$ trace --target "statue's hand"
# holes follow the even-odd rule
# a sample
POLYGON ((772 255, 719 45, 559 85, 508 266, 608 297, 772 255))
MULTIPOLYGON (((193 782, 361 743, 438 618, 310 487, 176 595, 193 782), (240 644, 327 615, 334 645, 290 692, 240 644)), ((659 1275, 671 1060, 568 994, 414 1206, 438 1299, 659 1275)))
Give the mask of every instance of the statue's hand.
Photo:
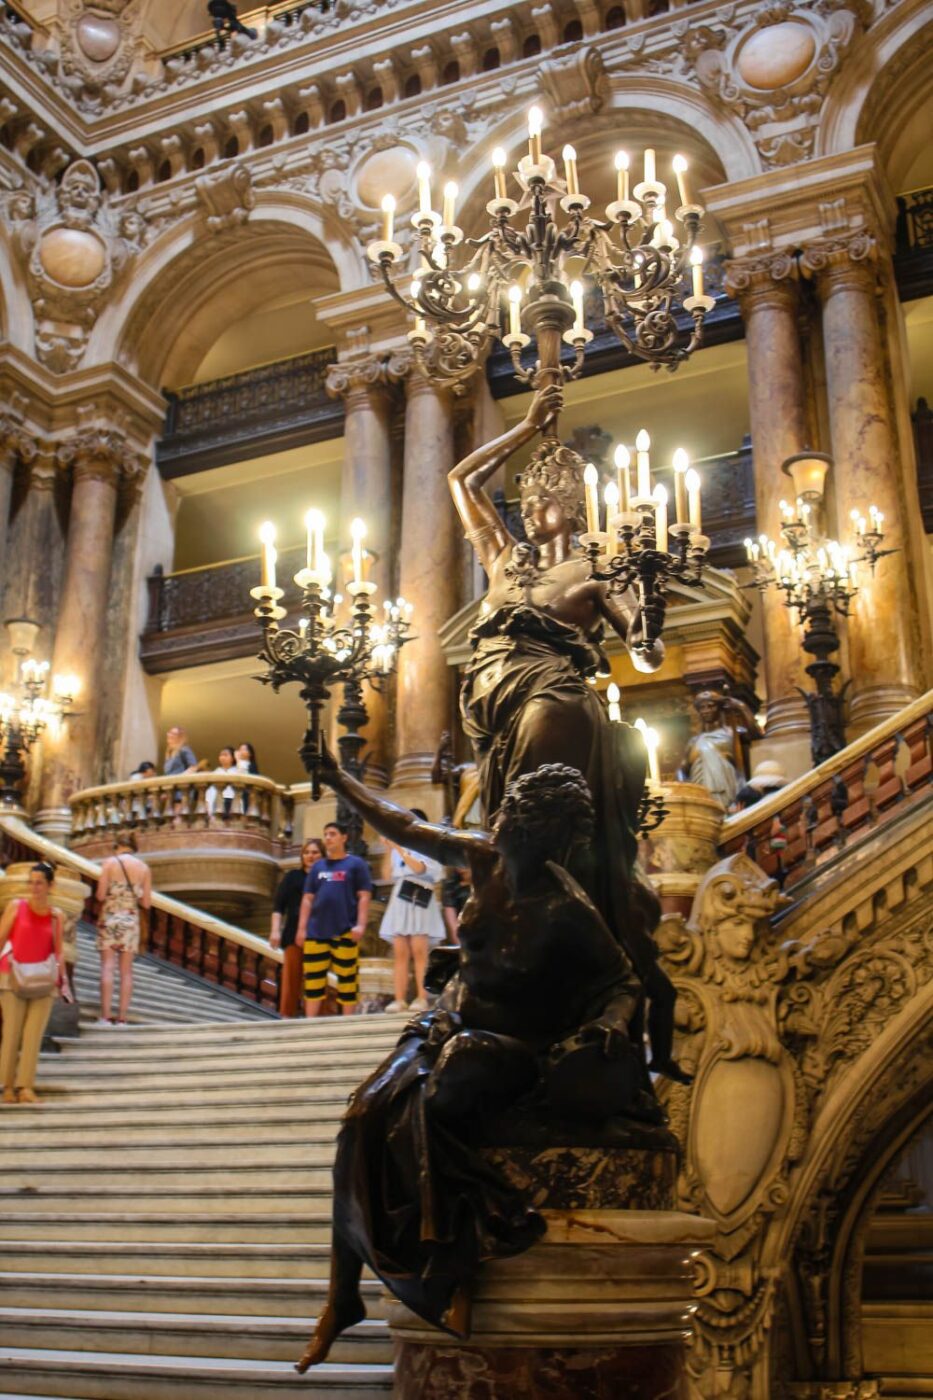
POLYGON ((542 430, 561 412, 563 405, 563 385, 551 383, 535 392, 526 416, 526 422, 535 429, 542 430))
POLYGON ((340 771, 338 762, 322 734, 320 749, 320 775, 323 781, 328 781, 340 771))
POLYGON ((620 1059, 626 1052, 630 1044, 629 1038, 623 1030, 612 1024, 597 1020, 586 1024, 580 1028, 578 1035, 581 1042, 599 1045, 604 1058, 611 1061, 620 1059))

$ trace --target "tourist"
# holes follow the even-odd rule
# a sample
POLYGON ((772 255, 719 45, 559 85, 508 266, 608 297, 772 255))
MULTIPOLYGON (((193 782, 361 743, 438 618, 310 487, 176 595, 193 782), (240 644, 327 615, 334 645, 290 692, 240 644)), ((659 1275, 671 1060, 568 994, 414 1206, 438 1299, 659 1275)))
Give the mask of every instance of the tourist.
POLYGON ((195 771, 197 767, 197 758, 187 742, 187 733, 178 726, 173 726, 167 732, 163 771, 164 775, 172 775, 195 771))
POLYGON ((147 760, 141 762, 133 772, 129 776, 129 781, 137 781, 149 778, 154 778, 158 776, 158 772, 154 763, 147 760))
POLYGON ((279 1012, 282 1017, 295 1017, 299 1015, 302 986, 302 950, 295 942, 302 899, 308 874, 317 861, 324 859, 323 841, 319 838, 309 838, 302 847, 299 867, 286 871, 275 893, 269 941, 272 948, 281 948, 284 954, 280 986, 279 1012))
MULTIPOLYGON (((251 743, 244 742, 236 747, 235 756, 237 769, 242 773, 254 775, 260 775, 254 747, 251 743)), ((244 815, 248 814, 250 806, 250 794, 248 786, 244 786, 241 796, 242 808, 244 815)))
POLYGON ((29 873, 27 898, 11 900, 0 920, 0 1001, 3 1017, 0 1045, 0 1077, 3 1103, 39 1104, 34 1087, 40 1047, 57 989, 68 1003, 73 1000, 63 953, 63 915, 50 901, 55 872, 53 865, 40 861, 33 865, 29 873))
MULTIPOLYGON (((394 1000, 385 1008, 389 1013, 406 1010, 410 969, 413 964, 417 997, 411 1002, 411 1011, 422 1012, 428 1008, 424 979, 430 945, 444 941, 444 925, 434 888, 443 876, 442 867, 432 860, 406 850, 388 839, 393 886, 378 935, 393 946, 394 982, 394 1000)), ((425 812, 415 807, 414 815, 423 821, 429 820, 425 812)))
POLYGON ((765 797, 785 786, 787 782, 787 777, 779 762, 772 760, 764 760, 756 766, 751 777, 736 792, 731 811, 741 811, 749 808, 765 797))
MULTIPOLYGON (((218 755, 217 766, 213 771, 218 774, 229 774, 236 771, 237 766, 234 749, 228 745, 220 750, 218 755)), ((228 783, 222 787, 220 794, 223 804, 223 814, 225 818, 230 816, 236 794, 236 789, 228 783)), ((213 785, 205 792, 205 803, 208 813, 209 821, 213 822, 218 798, 218 789, 213 785)))
POLYGON ((207 9, 212 21, 219 48, 224 49, 227 35, 236 32, 254 40, 258 37, 258 31, 243 24, 238 17, 236 4, 231 0, 207 0, 207 9))
POLYGON ((111 1014, 115 961, 119 953, 120 981, 119 1010, 115 1025, 126 1025, 133 986, 133 962, 140 948, 142 910, 151 908, 152 885, 150 868, 137 856, 138 844, 134 831, 121 831, 114 838, 114 854, 103 861, 96 892, 101 908, 98 924, 98 949, 100 956, 100 1018, 97 1025, 108 1026, 114 1024, 111 1014))
POLYGON ((343 1015, 354 1014, 358 1001, 358 982, 359 944, 365 932, 371 899, 372 881, 369 867, 364 860, 346 851, 349 828, 340 821, 326 824, 323 833, 325 857, 314 865, 307 877, 300 909, 296 944, 304 949, 303 962, 306 1017, 319 1016, 326 989, 327 975, 332 966, 337 979, 337 998, 343 1015))

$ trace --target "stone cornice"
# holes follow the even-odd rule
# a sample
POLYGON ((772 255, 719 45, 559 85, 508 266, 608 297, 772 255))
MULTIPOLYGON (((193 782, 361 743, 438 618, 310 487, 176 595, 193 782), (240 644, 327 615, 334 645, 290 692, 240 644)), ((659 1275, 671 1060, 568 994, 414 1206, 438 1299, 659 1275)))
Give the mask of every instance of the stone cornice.
POLYGON ((95 413, 107 420, 124 422, 128 438, 138 452, 148 452, 152 436, 161 430, 166 405, 161 395, 116 363, 91 366, 61 376, 55 375, 17 348, 7 345, 0 349, 0 402, 17 402, 22 412, 23 431, 34 437, 53 438, 70 430, 80 414, 92 406, 95 413))

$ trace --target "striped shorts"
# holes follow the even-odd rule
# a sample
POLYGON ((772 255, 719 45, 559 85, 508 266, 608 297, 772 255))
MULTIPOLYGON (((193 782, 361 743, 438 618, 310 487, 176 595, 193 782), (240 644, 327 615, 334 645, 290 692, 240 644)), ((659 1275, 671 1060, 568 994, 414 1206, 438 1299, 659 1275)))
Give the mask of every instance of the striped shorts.
POLYGON ((319 1001, 324 998, 328 971, 333 967, 337 980, 339 1003, 349 1005, 358 1002, 359 946, 348 933, 335 940, 323 941, 307 939, 303 950, 304 994, 307 1001, 319 1001))

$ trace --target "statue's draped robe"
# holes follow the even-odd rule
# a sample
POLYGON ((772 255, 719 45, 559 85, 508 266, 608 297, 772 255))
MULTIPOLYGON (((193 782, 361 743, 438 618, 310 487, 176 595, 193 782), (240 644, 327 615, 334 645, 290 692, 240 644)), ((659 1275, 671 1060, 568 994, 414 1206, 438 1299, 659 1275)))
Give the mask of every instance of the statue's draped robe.
POLYGON ((705 787, 727 810, 735 798, 739 782, 737 771, 730 757, 735 745, 735 736, 730 726, 721 726, 713 730, 702 732, 692 739, 692 756, 689 769, 689 781, 705 787))

